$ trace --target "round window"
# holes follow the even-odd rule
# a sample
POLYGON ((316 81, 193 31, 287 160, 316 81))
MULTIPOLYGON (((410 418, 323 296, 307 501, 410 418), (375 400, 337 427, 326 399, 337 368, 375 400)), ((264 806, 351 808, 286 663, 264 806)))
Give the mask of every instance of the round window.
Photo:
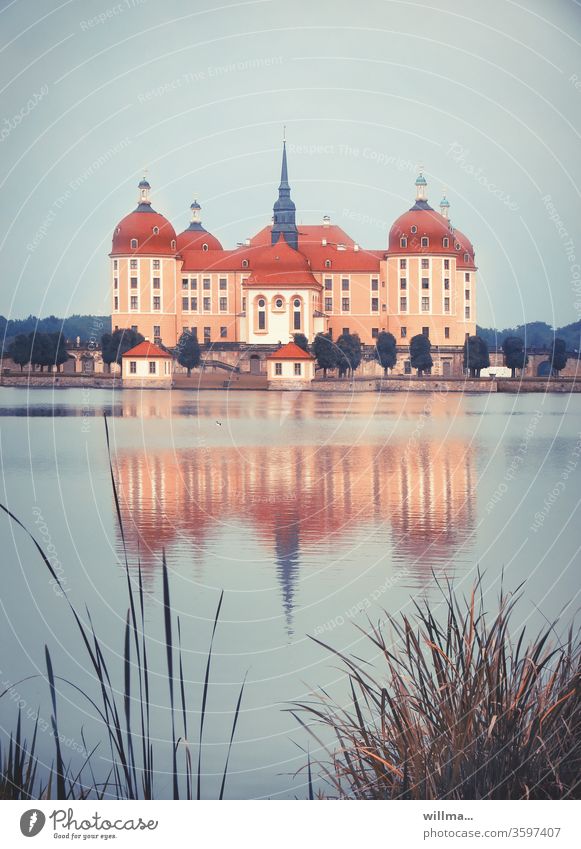
POLYGON ((279 299, 276 299, 275 304, 276 308, 281 309, 283 306, 283 302, 281 298, 277 298, 279 299))
POLYGON ((258 306, 261 308, 264 308, 265 304, 265 301, 262 299, 261 298, 258 302, 258 306))
POLYGON ((153 233, 154 235, 158 235, 159 233, 159 229, 156 225, 156 227, 153 227, 153 233))
POLYGON ((294 307, 297 309, 299 309, 301 305, 301 304, 300 300, 296 299, 295 299, 294 303, 294 307))
POLYGON ((417 226, 413 225, 411 228, 411 232, 414 234, 417 233, 417 226))

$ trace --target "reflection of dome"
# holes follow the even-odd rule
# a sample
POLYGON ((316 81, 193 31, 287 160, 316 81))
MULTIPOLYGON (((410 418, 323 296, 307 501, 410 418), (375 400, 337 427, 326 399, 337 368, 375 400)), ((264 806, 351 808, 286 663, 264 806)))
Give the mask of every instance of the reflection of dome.
POLYGON ((321 285, 314 276, 310 268, 307 258, 301 253, 288 245, 285 239, 280 239, 275 245, 259 248, 252 252, 251 259, 252 272, 247 281, 248 284, 271 285, 289 284, 294 285, 314 285, 320 289, 321 285))
POLYGON ((201 222, 201 206, 196 200, 190 205, 191 213, 191 221, 189 227, 177 236, 177 241, 179 253, 186 250, 223 250, 223 247, 219 240, 205 229, 201 222))
POLYGON ((139 203, 136 209, 121 220, 114 230, 113 237, 111 255, 155 255, 174 256, 176 252, 176 235, 173 227, 165 217, 152 209, 149 197, 150 184, 144 177, 138 185, 139 191, 139 203))

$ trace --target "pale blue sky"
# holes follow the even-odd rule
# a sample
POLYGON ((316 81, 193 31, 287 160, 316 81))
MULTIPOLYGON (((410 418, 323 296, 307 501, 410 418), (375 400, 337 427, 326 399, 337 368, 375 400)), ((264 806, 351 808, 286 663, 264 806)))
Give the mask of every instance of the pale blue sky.
POLYGON ((261 0, 245 2, 110 0, 15 0, 0 3, 0 263, 0 313, 17 317, 31 313, 109 312, 107 255, 114 225, 136 205, 136 183, 147 166, 155 208, 169 217, 178 231, 186 226, 192 198, 201 201, 204 224, 230 248, 269 221, 278 181, 282 124, 287 123, 290 177, 299 220, 316 223, 327 213, 366 248, 385 248, 389 224, 413 202, 415 166, 424 163, 433 205, 447 186, 453 222, 474 241, 479 269, 478 323, 501 326, 537 319, 560 325, 581 318, 581 233, 578 227, 581 210, 581 5, 573 0, 514 2, 510 0, 406 2, 402 0, 261 0))

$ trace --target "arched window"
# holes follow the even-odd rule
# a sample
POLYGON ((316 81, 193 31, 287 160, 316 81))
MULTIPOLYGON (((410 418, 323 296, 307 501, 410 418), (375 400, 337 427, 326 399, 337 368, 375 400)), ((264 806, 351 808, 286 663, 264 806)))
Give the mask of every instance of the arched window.
POLYGON ((242 262, 242 267, 247 269, 249 264, 247 259, 243 259, 242 262))
POLYGON ((264 299, 260 298, 258 301, 258 330, 266 330, 266 310, 265 312, 266 303, 264 299))
POLYGON ((295 298, 293 302, 293 330, 301 330, 301 302, 299 298, 295 298))
POLYGON ((429 243, 429 238, 424 236, 424 237, 421 238, 421 246, 424 247, 428 247, 429 243))
POLYGON ((330 269, 332 264, 330 259, 326 259, 325 262, 325 267, 330 269))
POLYGON ((402 237, 400 240, 400 247, 405 248, 407 247, 407 239, 406 237, 402 237))
POLYGON ((459 251, 461 247, 459 243, 457 241, 455 244, 455 248, 458 252, 459 251))
POLYGON ((464 261, 467 262, 469 261, 469 255, 468 253, 464 253, 464 261))
POLYGON ((132 238, 130 242, 130 245, 131 249, 136 249, 138 246, 138 240, 134 238, 132 238))
POLYGON ((449 239, 448 237, 444 237, 443 240, 443 246, 444 248, 448 248, 449 246, 449 239))
POLYGON ((153 228, 153 233, 154 235, 158 235, 159 233, 159 227, 155 226, 153 228))
POLYGON ((174 250, 176 249, 176 242, 177 241, 173 240, 171 242, 171 249, 174 250))

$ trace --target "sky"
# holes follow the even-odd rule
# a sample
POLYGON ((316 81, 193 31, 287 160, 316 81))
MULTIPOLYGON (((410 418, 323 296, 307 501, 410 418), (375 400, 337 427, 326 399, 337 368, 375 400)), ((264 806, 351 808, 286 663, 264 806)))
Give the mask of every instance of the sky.
POLYGON ((124 0, 14 0, 0 3, 0 314, 11 316, 109 312, 108 257, 114 225, 137 205, 137 182, 147 168, 154 208, 168 217, 179 232, 189 224, 189 205, 195 197, 202 204, 203 224, 230 248, 269 223, 279 178, 282 134, 286 124, 290 180, 299 223, 318 223, 326 213, 366 249, 385 249, 390 225, 413 203, 416 169, 423 164, 432 206, 447 192, 453 223, 473 241, 479 273, 477 323, 500 328, 538 319, 557 327, 581 319, 581 4, 575 0, 486 0, 408 2, 404 0, 247 0, 240 2, 124 0))

